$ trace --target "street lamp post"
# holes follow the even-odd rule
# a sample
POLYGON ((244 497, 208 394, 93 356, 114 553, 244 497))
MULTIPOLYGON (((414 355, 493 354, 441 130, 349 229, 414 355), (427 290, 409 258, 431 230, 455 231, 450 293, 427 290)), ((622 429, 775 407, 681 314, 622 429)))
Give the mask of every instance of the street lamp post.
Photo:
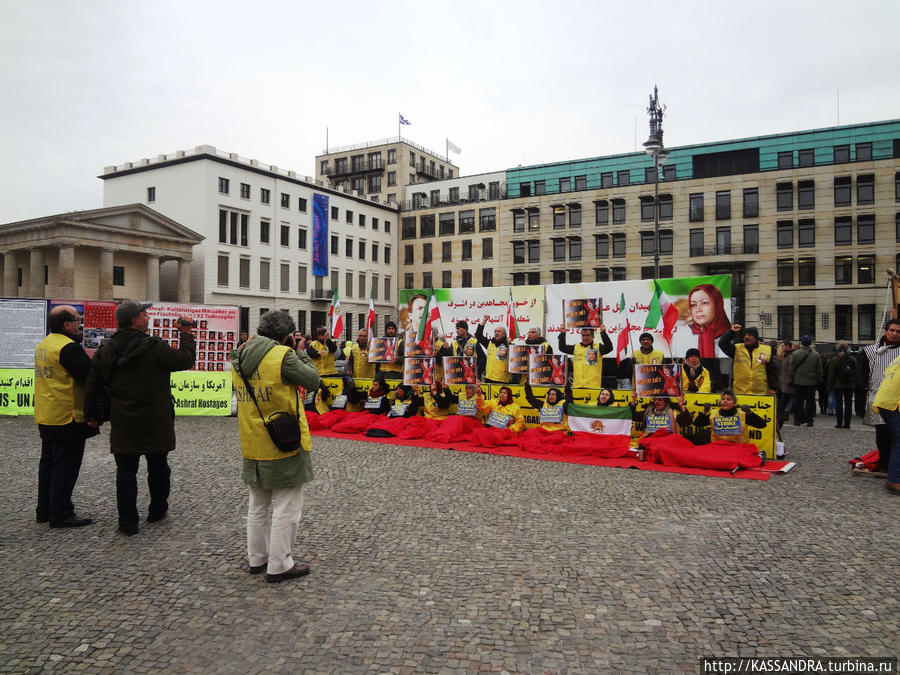
POLYGON ((654 278, 659 279, 660 273, 659 193, 659 166, 665 163, 669 153, 665 148, 663 142, 663 132, 662 123, 665 107, 659 104, 657 89, 656 85, 647 110, 650 120, 650 135, 648 139, 643 145, 646 153, 654 159, 654 210, 655 214, 654 221, 654 278))

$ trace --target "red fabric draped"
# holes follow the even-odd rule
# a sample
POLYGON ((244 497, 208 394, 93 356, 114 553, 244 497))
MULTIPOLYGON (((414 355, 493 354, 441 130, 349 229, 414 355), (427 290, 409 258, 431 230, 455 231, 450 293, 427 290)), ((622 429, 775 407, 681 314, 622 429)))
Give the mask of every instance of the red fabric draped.
POLYGON ((763 461, 756 446, 750 443, 744 444, 719 441, 705 445, 697 446, 684 437, 661 430, 641 440, 641 444, 647 449, 646 460, 669 466, 674 466, 731 471, 738 468, 753 468, 760 467, 763 461))
POLYGON ((610 458, 623 458, 634 457, 635 453, 630 448, 630 437, 626 435, 607 435, 584 432, 574 432, 565 448, 566 454, 576 456, 610 458))
MULTIPOLYGON (((406 427, 410 420, 403 417, 397 417, 391 418, 378 416, 378 420, 365 431, 368 436, 369 432, 384 431, 390 436, 395 437, 406 427)), ((380 436, 383 434, 372 434, 380 436)))
POLYGON ((440 421, 433 430, 426 434, 424 438, 428 440, 440 443, 447 443, 470 439, 472 430, 480 427, 481 423, 476 417, 452 415, 440 421))
POLYGON ((486 448, 491 448, 506 445, 517 446, 518 439, 517 435, 508 429, 502 429, 482 426, 472 430, 471 435, 471 441, 476 444, 486 448))
POLYGON ((408 419, 408 424, 396 435, 400 438, 405 439, 416 439, 421 438, 438 428, 441 420, 415 416, 408 419))
POLYGON ((331 431, 342 433, 363 433, 369 428, 383 418, 379 415, 366 412, 348 412, 344 418, 331 426, 331 431))
POLYGON ((518 438, 518 445, 524 451, 536 454, 544 454, 552 452, 558 452, 562 446, 569 442, 569 436, 563 431, 549 431, 541 427, 536 427, 525 430, 518 438))
POLYGON ((338 409, 332 410, 322 414, 306 411, 306 415, 310 430, 330 429, 336 423, 340 421, 350 413, 345 410, 338 409))

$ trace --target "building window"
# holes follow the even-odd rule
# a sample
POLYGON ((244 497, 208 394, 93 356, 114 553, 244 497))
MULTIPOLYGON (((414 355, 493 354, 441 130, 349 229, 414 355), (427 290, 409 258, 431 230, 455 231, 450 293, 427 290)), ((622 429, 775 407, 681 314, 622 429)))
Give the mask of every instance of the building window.
POLYGON ((147 197, 146 202, 155 202, 156 198, 156 187, 147 187, 147 197))
POLYGON ((654 201, 653 197, 645 196, 640 197, 641 209, 641 222, 653 222, 655 219, 655 214, 654 201))
POLYGON ((492 231, 496 231, 496 208, 490 206, 490 208, 479 209, 479 232, 492 231))
POLYGON ((288 263, 281 263, 280 266, 280 290, 285 293, 289 292, 290 284, 290 275, 289 271, 290 267, 288 263))
POLYGON ((299 197, 298 200, 298 207, 299 211, 304 213, 307 212, 307 205, 308 203, 306 198, 299 197))
POLYGON ((836 217, 834 221, 834 235, 835 245, 852 245, 852 219, 848 216, 844 216, 840 217, 836 217))
POLYGON ((595 235, 595 257, 599 259, 609 259, 609 237, 605 234, 600 235, 595 235))
POLYGON ((538 231, 540 228, 540 212, 538 208, 529 208, 528 213, 528 231, 538 231))
POLYGON ((835 285, 847 285, 852 284, 852 264, 853 260, 852 256, 835 256, 834 261, 835 285))
POLYGON ((613 257, 618 258, 624 258, 626 255, 626 233, 616 233, 612 235, 613 250, 612 251, 613 257))
POLYGON ((870 161, 872 158, 872 142, 867 142, 865 143, 857 143, 855 147, 856 153, 856 161, 870 161))
POLYGON ((571 177, 559 178, 559 192, 562 193, 571 191, 571 177))
POLYGON ((582 191, 587 189, 587 179, 586 175, 575 175, 575 191, 582 191))
MULTIPOLYGON (((422 247, 422 263, 432 263, 433 254, 432 243, 424 243, 422 247)), ((413 264, 413 250, 415 248, 411 245, 407 245, 405 255, 405 264, 413 264)))
POLYGON ((286 193, 281 193, 280 198, 280 204, 282 208, 290 208, 290 195, 286 193))
POLYGON ((366 215, 361 213, 358 216, 358 223, 360 227, 365 227, 366 225, 366 215))
POLYGON ((566 270, 552 270, 552 284, 562 284, 566 283, 566 270))
POLYGON ((338 220, 339 218, 339 208, 336 206, 332 206, 331 209, 331 219, 334 220, 338 220))
POLYGON ((472 260, 472 241, 468 239, 461 242, 462 246, 462 250, 461 257, 462 260, 472 260))
POLYGON ((259 286, 261 290, 268 290, 270 287, 270 261, 261 260, 259 267, 259 278, 260 276, 259 286))
POLYGON ((900 212, 895 215, 895 239, 897 243, 900 243, 900 212))
POLYGON ((612 267, 612 281, 623 281, 627 279, 626 271, 626 267, 612 267))
POLYGON ((759 253, 759 228, 758 224, 750 224, 743 227, 743 254, 755 254, 759 253))
POLYGON ((802 219, 798 221, 797 229, 798 247, 815 247, 815 221, 812 219, 802 219))
POLYGON ((439 217, 439 235, 443 236, 454 235, 455 233, 455 213, 442 213, 439 217))
POLYGON ((289 235, 290 229, 289 225, 282 224, 280 227, 280 245, 284 247, 289 247, 289 235))
POLYGON ((626 219, 626 204, 624 199, 613 199, 613 224, 623 224, 626 219))
POLYGON ((852 329, 852 305, 835 305, 835 340, 853 340, 852 329))
POLYGON ((475 211, 473 210, 459 211, 459 233, 462 234, 475 232, 475 211))
MULTIPOLYGON (((353 239, 349 237, 345 239, 345 256, 349 258, 353 256, 353 252, 354 248, 353 246, 354 242, 353 239)), ((412 249, 411 245, 409 248, 412 249)))
POLYGON ((513 233, 520 233, 525 231, 525 212, 521 210, 513 211, 513 233))
POLYGON ((219 210, 219 234, 218 239, 219 243, 227 243, 227 234, 228 212, 224 210, 219 210))
POLYGON ((391 187, 396 186, 396 179, 397 171, 388 171, 387 174, 387 185, 391 187))
POLYGON ((553 257, 554 261, 566 261, 566 239, 560 237, 560 238, 551 238, 552 243, 553 257))
POLYGON ((384 223, 384 232, 386 233, 390 233, 391 231, 391 223, 389 220, 385 220, 384 223))
POLYGON ((404 289, 414 289, 414 273, 404 273, 404 289))
POLYGON ((240 183, 240 198, 245 199, 250 199, 250 192, 251 188, 249 184, 244 183, 240 183))
POLYGON ((834 177, 834 206, 851 206, 851 180, 850 176, 834 177))
POLYGON ((446 241, 442 243, 442 262, 452 262, 452 242, 446 241))
POLYGON ((219 286, 228 286, 229 269, 229 258, 225 255, 218 256, 217 275, 217 282, 219 286))
POLYGON ((617 172, 617 183, 619 187, 627 186, 631 184, 630 177, 630 170, 621 170, 617 172))
POLYGON ((357 278, 358 293, 358 297, 362 298, 366 296, 367 280, 366 273, 360 272, 357 278))
POLYGON ((240 288, 249 289, 250 285, 250 259, 243 257, 239 259, 239 284, 240 288))
POLYGON ((582 273, 580 269, 573 269, 568 271, 569 283, 581 283, 582 279, 582 273))
POLYGON ((595 282, 608 282, 610 277, 608 268, 595 268, 595 282))
POLYGON ((777 285, 780 287, 792 287, 794 284, 794 263, 793 259, 779 259, 777 262, 777 285))
POLYGON ((442 281, 441 288, 452 288, 452 272, 449 270, 443 270, 442 273, 442 281))
POLYGON ((534 181, 534 186, 535 190, 534 191, 535 195, 542 195, 546 194, 546 183, 544 180, 534 181))
POLYGON ((613 187, 613 172, 602 172, 601 175, 600 188, 609 188, 613 187))
POLYGON ((581 227, 582 221, 582 210, 580 205, 573 204, 569 206, 569 227, 572 228, 581 227))
POLYGON ((487 238, 482 240, 482 259, 493 259, 493 239, 487 238))
POLYGON ((462 281, 461 286, 464 288, 468 288, 472 287, 472 269, 462 269, 462 281))
POLYGON ((521 286, 525 285, 525 273, 513 273, 513 286, 521 286))
POLYGON ((704 195, 700 193, 689 194, 689 221, 693 222, 704 221, 704 195))
POLYGON ((663 181, 672 181, 676 180, 677 176, 677 164, 670 164, 662 167, 662 174, 663 181))
POLYGON ((307 230, 304 228, 298 228, 298 248, 301 250, 306 250, 307 246, 307 230))
POLYGON ((581 237, 568 237, 569 256, 569 260, 581 260, 582 256, 582 242, 581 237))
POLYGON ((387 149, 387 164, 395 164, 397 161, 396 149, 387 149))
POLYGON ((834 146, 833 150, 834 152, 834 163, 845 163, 850 161, 850 145, 841 145, 839 146, 834 146))
POLYGON ((655 232, 651 231, 645 231, 640 233, 641 237, 641 256, 650 256, 655 255, 656 250, 655 239, 655 232))
POLYGON ((358 242, 358 258, 361 260, 365 260, 366 256, 366 243, 363 239, 358 242))
POLYGON ((423 274, 422 288, 429 288, 433 286, 433 273, 430 271, 424 271, 423 274))
POLYGON ((809 167, 814 166, 815 161, 814 157, 815 153, 814 149, 804 149, 798 151, 798 167, 809 167))
POLYGON ((861 342, 871 342, 876 339, 875 312, 875 305, 871 304, 858 305, 858 340, 861 342))
POLYGON ((270 222, 262 220, 260 222, 260 243, 270 243, 270 222))
POLYGON ((530 182, 521 182, 519 188, 520 186, 520 197, 527 197, 531 196, 531 186, 530 182))
POLYGON ((304 265, 298 265, 298 293, 305 293, 307 290, 307 267, 304 265))
POLYGON ((228 178, 218 177, 218 189, 219 193, 224 194, 229 194, 230 186, 230 182, 228 178))
POLYGON ((488 199, 500 199, 500 184, 497 180, 489 183, 488 190, 488 199))
POLYGON ((857 205, 869 204, 873 204, 875 200, 874 197, 874 175, 871 174, 867 175, 861 175, 857 177, 857 205))
POLYGON ((797 192, 798 209, 811 209, 815 208, 814 181, 799 181, 797 192))
POLYGON ((787 151, 785 152, 779 152, 777 157, 778 163, 778 169, 793 169, 793 151, 787 151))
POLYGON ((331 255, 338 255, 339 243, 339 239, 337 235, 331 235, 330 242, 330 251, 331 255))
POLYGON ((777 311, 778 335, 779 339, 793 339, 794 331, 794 306, 778 306, 777 311))
POLYGON ((654 183, 658 182, 658 174, 655 166, 650 167, 645 167, 645 183, 654 183))
POLYGON ((816 308, 814 305, 800 305, 798 308, 798 328, 800 335, 809 335, 812 340, 816 340, 816 320, 815 322, 816 308))
POLYGON ((493 287, 493 268, 482 268, 482 287, 493 287))
POLYGON ((561 206, 553 208, 553 229, 564 229, 566 226, 566 217, 565 208, 561 206))
POLYGON ((378 262, 379 245, 376 242, 372 242, 371 246, 372 262, 378 262))
POLYGON ((860 255, 857 259, 857 284, 871 284, 875 283, 875 257, 872 255, 860 255))
POLYGON ((369 193, 377 193, 381 191, 382 187, 382 180, 380 175, 375 174, 368 177, 368 183, 367 187, 369 193))
MULTIPOLYGON (((431 214, 429 215, 424 215, 420 217, 420 238, 433 237, 435 236, 435 216, 431 214)), ((413 229, 413 237, 416 235, 413 229)))
POLYGON ((371 224, 373 231, 378 231, 379 227, 379 219, 374 217, 373 216, 371 224))
POLYGON ((671 195, 659 195, 659 220, 673 220, 673 199, 671 195))
MULTIPOLYGON (((125 286, 125 268, 122 266, 113 266, 113 286, 125 286)), ((48 270, 45 265, 44 274, 44 284, 48 283, 48 270)))
POLYGON ((717 255, 729 255, 731 252, 731 227, 716 227, 716 251, 717 255))
POLYGON ((609 203, 605 200, 602 200, 595 202, 595 220, 597 226, 604 226, 609 224, 609 203))
POLYGON ((263 204, 270 204, 270 190, 265 188, 260 188, 260 202, 263 204))
POLYGON ((391 277, 384 277, 384 300, 390 301, 392 293, 391 294, 392 284, 391 277))
POLYGON ((705 243, 704 240, 704 230, 700 228, 698 229, 691 229, 689 233, 689 256, 694 257, 703 256, 705 243))
POLYGON ((815 271, 815 258, 809 257, 798 258, 798 286, 814 286, 816 277, 815 271))
MULTIPOLYGON (((414 249, 413 245, 404 245, 404 264, 409 265, 413 264, 414 260, 414 249)), ((430 262, 431 249, 431 245, 427 243, 428 249, 428 259, 424 259, 423 262, 430 262)), ((423 247, 423 254, 425 249, 423 247)))
POLYGON ((777 210, 780 211, 793 210, 793 183, 778 183, 776 186, 776 202, 777 210))

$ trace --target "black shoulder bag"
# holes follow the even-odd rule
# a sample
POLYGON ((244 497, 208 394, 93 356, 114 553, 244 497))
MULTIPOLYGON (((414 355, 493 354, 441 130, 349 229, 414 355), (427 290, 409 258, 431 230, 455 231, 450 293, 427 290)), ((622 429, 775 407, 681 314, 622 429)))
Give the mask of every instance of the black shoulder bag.
MULTIPOLYGON (((299 421, 299 417, 283 411, 273 413, 267 418, 263 417, 252 387, 244 374, 241 362, 239 358, 238 369, 243 380, 248 393, 255 406, 274 445, 282 452, 291 453, 300 449, 302 440, 299 421)), ((298 416, 300 411, 299 400, 299 395, 295 385, 294 391, 297 404, 298 416)))

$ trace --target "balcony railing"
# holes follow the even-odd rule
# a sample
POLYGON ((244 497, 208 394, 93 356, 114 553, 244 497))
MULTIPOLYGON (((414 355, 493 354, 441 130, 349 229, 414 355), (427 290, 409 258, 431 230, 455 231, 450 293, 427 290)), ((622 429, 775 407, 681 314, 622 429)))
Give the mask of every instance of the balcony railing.
POLYGON ((327 289, 311 289, 311 300, 316 301, 330 301, 333 297, 333 290, 327 289))
POLYGON ((689 253, 690 257, 701 257, 731 255, 752 255, 760 253, 758 244, 746 244, 742 246, 728 244, 730 245, 713 245, 701 247, 691 247, 689 253))
POLYGON ((373 161, 364 160, 346 165, 328 166, 323 169, 323 175, 335 178, 359 174, 378 172, 384 171, 384 164, 383 160, 371 160, 373 161))
POLYGON ((441 178, 437 165, 433 165, 421 163, 417 165, 416 170, 417 175, 424 176, 427 178, 434 180, 441 178))
MULTIPOLYGON (((435 199, 430 195, 419 193, 419 197, 414 197, 401 203, 400 211, 407 211, 431 208, 435 208, 503 199, 507 196, 506 184, 502 183, 493 190, 489 187, 479 191, 474 198, 467 193, 453 198, 448 194, 441 195, 435 199)), ((408 186, 412 189, 417 186, 408 186)))

